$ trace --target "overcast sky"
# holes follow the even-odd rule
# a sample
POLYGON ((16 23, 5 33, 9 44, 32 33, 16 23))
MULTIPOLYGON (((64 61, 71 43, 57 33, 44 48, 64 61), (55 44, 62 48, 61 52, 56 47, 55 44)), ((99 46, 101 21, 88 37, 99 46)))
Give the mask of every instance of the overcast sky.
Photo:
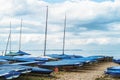
POLYGON ((3 50, 5 49, 6 43, 9 34, 9 30, 10 20, 12 24, 12 49, 18 50, 19 33, 21 18, 23 19, 22 49, 22 50, 26 50, 29 49, 34 50, 43 49, 45 26, 45 22, 46 6, 49 6, 48 28, 48 30, 47 49, 61 49, 62 47, 62 43, 64 24, 64 20, 65 12, 67 15, 67 21, 66 40, 66 44, 65 48, 68 49, 81 49, 85 50, 90 49, 95 49, 110 50, 119 49, 120 45, 120 0, 0 0, 0 49, 3 50))

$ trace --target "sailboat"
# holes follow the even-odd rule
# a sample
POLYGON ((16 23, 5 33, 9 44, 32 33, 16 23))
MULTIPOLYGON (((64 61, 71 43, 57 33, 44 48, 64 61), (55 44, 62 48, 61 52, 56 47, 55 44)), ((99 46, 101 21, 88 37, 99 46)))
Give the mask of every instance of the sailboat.
POLYGON ((64 30, 63 43, 63 54, 62 55, 56 54, 54 54, 46 55, 46 47, 47 43, 46 45, 47 41, 47 33, 48 19, 48 7, 47 5, 46 14, 46 22, 45 26, 46 24, 45 31, 45 36, 44 49, 44 55, 40 57, 44 57, 51 58, 51 57, 54 58, 58 58, 67 57, 67 58, 69 57, 64 54, 65 42, 65 37, 66 23, 66 16, 65 14, 64 26, 64 30), (49 57, 48 57, 48 56, 49 56, 49 57))
POLYGON ((44 43, 44 48, 43 55, 38 57, 42 58, 47 58, 49 60, 55 60, 55 59, 51 57, 46 55, 47 43, 47 34, 48 22, 48 6, 46 6, 46 19, 45 23, 46 21, 45 28, 45 33, 44 40, 45 38, 44 43))
POLYGON ((65 13, 64 24, 64 28, 63 41, 63 45, 62 54, 53 54, 47 55, 54 58, 63 59, 69 59, 73 57, 78 58, 82 58, 82 56, 78 55, 71 55, 65 54, 65 44, 66 32, 66 18, 67 20, 66 15, 65 13))
POLYGON ((18 52, 16 53, 17 52, 12 52, 11 49, 11 21, 10 23, 10 30, 7 43, 6 45, 5 56, 16 56, 20 55, 18 56, 23 55, 30 55, 26 53, 19 50, 19 54, 18 52), (9 53, 7 53, 8 45, 9 47, 9 53), (21 52, 21 53, 20 54, 20 52, 21 52))
POLYGON ((27 53, 22 51, 21 48, 21 44, 22 30, 22 21, 24 20, 21 19, 20 33, 19 42, 19 48, 18 52, 12 52, 11 49, 11 21, 10 24, 10 30, 7 43, 5 52, 5 56, 1 58, 3 58, 9 60, 16 61, 20 61, 24 62, 25 60, 25 62, 34 61, 48 61, 48 58, 35 57, 31 56, 33 55, 29 56, 30 54, 27 53), (9 53, 7 53, 8 45, 9 45, 10 51, 9 49, 9 53), (14 57, 13 58, 13 56, 14 56, 14 57))
POLYGON ((8 40, 6 45, 5 56, 16 56, 19 55, 15 53, 17 52, 12 52, 11 49, 11 21, 10 24, 10 29, 9 33, 8 40), (9 47, 9 53, 7 53, 8 45, 9 47))
MULTIPOLYGON (((3 63, 6 63, 6 60, 11 61, 16 61, 16 63, 8 64, 10 63, 2 65, 3 64, 1 64, 0 68, 1 70, 0 71, 0 76, 5 76, 7 75, 3 75, 1 75, 7 73, 7 74, 11 76, 6 77, 12 79, 14 77, 19 77, 19 75, 23 73, 29 73, 29 72, 41 74, 49 74, 54 71, 48 69, 36 67, 27 66, 31 64, 37 64, 35 65, 40 64, 41 64, 45 62, 46 60, 42 58, 34 57, 24 57, 23 54, 19 54, 15 52, 13 53, 11 50, 11 21, 10 23, 10 30, 7 43, 6 47, 5 54, 4 56, 0 56, 0 63, 1 63, 5 62, 3 63), (8 44, 10 49, 9 52, 8 54, 7 52, 8 48, 8 44), (20 74, 19 74, 16 73, 20 72, 20 74), (12 72, 13 70, 14 72, 15 73, 12 72), (26 66, 23 66, 24 65, 26 66), (10 72, 12 73, 9 73, 10 72)), ((20 51, 20 48, 19 49, 20 51)))
POLYGON ((48 58, 34 57, 28 53, 25 52, 21 50, 21 45, 22 31, 22 24, 23 20, 21 19, 20 33, 19 40, 19 48, 18 52, 15 53, 20 55, 19 56, 15 56, 14 58, 19 61, 47 61, 48 59, 48 58))
MULTIPOLYGON (((65 39, 66 25, 66 14, 65 16, 64 23, 64 27, 63 42, 63 47, 62 54, 49 54, 46 56, 49 56, 53 58, 57 58, 61 60, 55 61, 50 61, 43 64, 39 64, 40 68, 41 66, 44 67, 50 68, 51 67, 55 69, 60 70, 58 68, 64 67, 75 66, 83 66, 85 62, 86 63, 93 62, 97 61, 98 58, 94 57, 90 58, 92 57, 87 58, 77 55, 69 55, 65 54, 65 39)), ((47 38, 47 34, 48 33, 46 32, 45 36, 45 44, 44 55, 46 55, 45 51, 46 51, 46 44, 47 38)), ((46 30, 47 31, 47 25, 46 27, 46 30)))
MULTIPOLYGON (((46 55, 54 58, 64 59, 62 60, 54 61, 47 62, 43 64, 38 65, 41 67, 41 66, 44 67, 50 68, 51 67, 55 67, 53 68, 60 70, 58 68, 62 67, 75 66, 82 66, 83 64, 83 62, 76 60, 63 60, 65 59, 71 58, 69 57, 71 56, 64 54, 65 42, 65 37, 66 23, 66 14, 65 17, 65 21, 64 26, 64 30, 63 43, 63 54, 62 55, 56 54, 52 54, 46 55)), ((47 34, 46 33, 46 35, 47 35, 47 34)))
POLYGON ((20 30, 19 43, 19 49, 17 53, 18 54, 22 56, 23 55, 31 55, 21 50, 21 44, 22 32, 22 24, 23 20, 21 18, 21 23, 20 30))

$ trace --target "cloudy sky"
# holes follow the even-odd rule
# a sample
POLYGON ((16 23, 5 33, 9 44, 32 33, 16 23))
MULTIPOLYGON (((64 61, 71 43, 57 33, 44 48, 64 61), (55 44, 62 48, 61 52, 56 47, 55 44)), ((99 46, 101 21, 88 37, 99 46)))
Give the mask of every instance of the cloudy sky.
POLYGON ((45 22, 46 6, 49 6, 48 30, 47 49, 61 49, 62 47, 62 43, 64 24, 64 17, 66 12, 67 17, 67 21, 66 40, 66 44, 65 48, 68 49, 75 49, 90 50, 94 49, 106 51, 104 50, 119 50, 120 44, 120 0, 0 0, 0 43, 1 41, 0 49, 4 51, 6 44, 9 33, 10 20, 12 24, 12 49, 17 50, 18 50, 19 33, 21 18, 23 19, 22 49, 23 50, 43 50, 44 42, 45 22))

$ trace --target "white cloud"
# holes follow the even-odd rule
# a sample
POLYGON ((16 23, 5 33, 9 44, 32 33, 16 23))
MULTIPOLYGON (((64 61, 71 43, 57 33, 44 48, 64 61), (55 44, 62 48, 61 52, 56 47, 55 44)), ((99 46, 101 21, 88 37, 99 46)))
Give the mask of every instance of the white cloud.
POLYGON ((120 31, 120 23, 118 22, 113 23, 107 24, 108 30, 115 31, 120 31))
POLYGON ((12 41, 14 42, 18 42, 19 36, 18 32, 19 34, 20 19, 23 18, 23 29, 22 44, 26 46, 30 44, 40 45, 43 46, 44 40, 45 23, 45 19, 46 5, 50 6, 49 7, 49 11, 48 28, 48 38, 47 45, 48 43, 48 48, 61 48, 62 44, 63 33, 64 25, 64 18, 65 12, 67 15, 67 28, 73 29, 73 30, 66 32, 66 47, 78 48, 79 46, 90 45, 94 44, 99 45, 120 44, 119 34, 120 26, 119 22, 120 16, 120 12, 119 8, 120 6, 120 2, 119 0, 115 0, 114 2, 109 1, 101 2, 102 3, 92 1, 90 0, 67 0, 61 3, 48 3, 43 0, 8 0, 10 1, 5 0, 1 0, 0 3, 0 16, 1 14, 0 21, 0 33, 1 39, 6 41, 8 36, 9 30, 9 26, 10 20, 12 23, 12 33, 13 31, 12 37, 12 41), (94 27, 90 25, 91 29, 90 31, 87 26, 83 25, 84 24, 97 24, 98 22, 103 25, 102 28, 104 28, 103 26, 106 26, 104 27, 108 29, 104 31, 100 30, 94 30, 94 27), (76 26, 76 24, 78 24, 81 26, 76 26), (75 31, 76 27, 78 31, 75 31))
POLYGON ((102 20, 102 18, 106 20, 106 19, 110 19, 111 20, 110 18, 114 16, 117 16, 115 15, 114 14, 115 11, 120 11, 116 8, 119 8, 120 1, 111 2, 111 1, 102 2, 102 3, 95 2, 88 0, 78 0, 80 1, 76 0, 78 1, 65 1, 64 3, 60 3, 53 5, 53 3, 50 7, 50 15, 53 17, 51 17, 53 20, 53 22, 56 18, 57 16, 57 19, 63 20, 65 12, 67 13, 68 19, 69 20, 75 21, 78 20, 81 22, 79 23, 88 23, 85 21, 91 22, 95 20, 97 18, 101 18, 102 20))

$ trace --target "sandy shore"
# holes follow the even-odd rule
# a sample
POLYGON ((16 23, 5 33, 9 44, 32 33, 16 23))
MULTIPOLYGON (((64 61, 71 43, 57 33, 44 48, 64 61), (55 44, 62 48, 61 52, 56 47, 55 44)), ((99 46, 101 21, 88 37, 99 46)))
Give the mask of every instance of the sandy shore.
POLYGON ((99 77, 104 75, 104 70, 108 67, 114 66, 118 66, 118 64, 111 62, 103 62, 105 63, 101 63, 95 64, 91 66, 87 66, 76 71, 70 72, 61 72, 61 74, 57 75, 58 79, 55 80, 94 80, 99 77))

